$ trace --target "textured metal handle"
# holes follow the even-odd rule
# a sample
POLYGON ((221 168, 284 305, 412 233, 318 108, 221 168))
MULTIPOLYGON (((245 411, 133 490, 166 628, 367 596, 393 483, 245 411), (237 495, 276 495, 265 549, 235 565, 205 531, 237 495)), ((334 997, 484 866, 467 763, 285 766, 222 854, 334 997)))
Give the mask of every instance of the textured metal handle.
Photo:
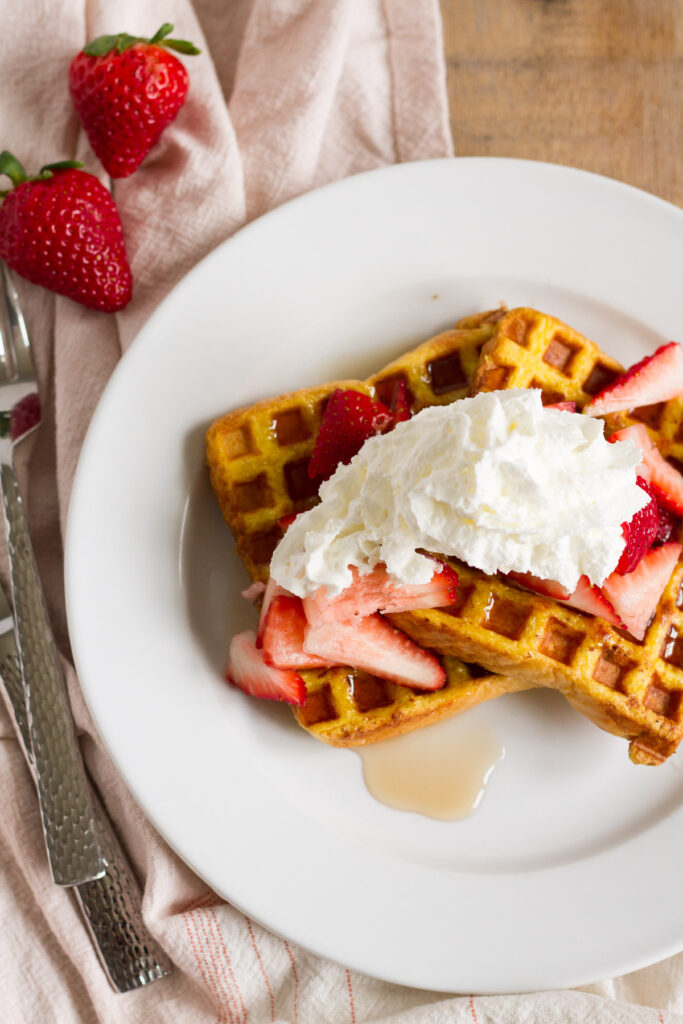
POLYGON ((37 781, 43 828, 52 876, 57 885, 72 885, 101 877, 106 866, 96 828, 94 803, 81 758, 58 653, 50 625, 14 468, 4 463, 0 472, 7 530, 14 604, 17 645, 23 672, 28 727, 37 781))
POLYGON ((143 986, 168 975, 172 970, 171 962, 147 930, 142 917, 142 897, 140 889, 127 858, 98 800, 96 810, 98 829, 102 841, 107 867, 105 875, 100 879, 77 886, 73 891, 82 909, 96 950, 111 984, 119 993, 143 986))
MULTIPOLYGON (((98 829, 107 866, 104 877, 74 887, 73 893, 82 911, 96 951, 110 983, 117 992, 126 992, 167 976, 172 970, 172 964, 145 926, 142 916, 140 887, 97 795, 93 792, 98 829)), ((15 730, 27 763, 37 785, 33 762, 20 663, 8 637, 2 639, 4 623, 0 623, 0 646, 5 646, 6 650, 0 661, 0 683, 15 730)), ((4 601, 4 595, 0 593, 0 602, 4 601)))

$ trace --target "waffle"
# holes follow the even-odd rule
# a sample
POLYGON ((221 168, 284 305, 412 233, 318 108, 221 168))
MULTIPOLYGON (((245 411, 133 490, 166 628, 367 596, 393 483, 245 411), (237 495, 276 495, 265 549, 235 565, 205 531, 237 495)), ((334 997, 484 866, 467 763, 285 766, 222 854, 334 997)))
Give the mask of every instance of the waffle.
POLYGON ((356 746, 395 736, 438 721, 500 695, 530 688, 532 684, 526 680, 493 674, 473 664, 466 664, 454 658, 443 657, 448 682, 442 689, 432 692, 422 691, 393 683, 362 671, 340 666, 328 669, 300 671, 307 691, 305 705, 292 709, 299 724, 317 738, 336 746, 356 746))
MULTIPOLYGON (((675 751, 683 732, 681 697, 683 690, 683 561, 678 562, 642 642, 599 619, 520 589, 497 577, 491 577, 466 566, 453 563, 460 577, 457 604, 446 609, 395 614, 387 617, 417 642, 449 656, 478 663, 491 671, 560 690, 571 704, 605 730, 630 739, 630 756, 635 763, 658 764, 675 751)), ((556 320, 529 309, 516 309, 499 320, 495 334, 485 345, 473 381, 472 391, 539 386, 545 401, 575 400, 579 408, 622 369, 588 340, 556 320)), ((683 434, 683 404, 680 399, 638 412, 638 420, 646 422, 655 443, 668 458, 681 454, 683 434)), ((634 413, 610 417, 609 428, 636 421, 634 413)))
POLYGON ((314 506, 321 480, 308 478, 308 466, 326 401, 335 388, 358 390, 389 404, 398 381, 405 381, 412 410, 416 412, 427 406, 448 403, 466 395, 483 345, 494 336, 494 324, 502 311, 494 311, 467 318, 455 329, 444 332, 397 359, 366 381, 344 380, 283 395, 226 414, 211 425, 206 436, 206 453, 211 482, 225 519, 233 532, 238 552, 252 580, 267 581, 272 554, 283 533, 281 519, 314 506))
MULTIPOLYGON (((267 580, 271 555, 282 534, 281 520, 316 503, 319 481, 308 478, 308 466, 326 399, 335 387, 352 388, 389 403, 398 380, 405 381, 413 412, 430 405, 448 403, 466 394, 483 345, 493 337, 495 323, 503 312, 499 310, 473 316, 394 361, 367 381, 342 381, 287 394, 232 412, 213 423, 207 434, 207 458, 212 484, 224 516, 235 537, 237 550, 253 580, 267 580)), ((308 692, 304 706, 293 709, 298 722, 314 736, 329 743, 344 746, 367 743, 423 726, 503 693, 525 689, 532 685, 525 680, 501 677, 451 658, 444 658, 448 681, 441 690, 430 693, 414 690, 347 667, 301 671, 308 692)))

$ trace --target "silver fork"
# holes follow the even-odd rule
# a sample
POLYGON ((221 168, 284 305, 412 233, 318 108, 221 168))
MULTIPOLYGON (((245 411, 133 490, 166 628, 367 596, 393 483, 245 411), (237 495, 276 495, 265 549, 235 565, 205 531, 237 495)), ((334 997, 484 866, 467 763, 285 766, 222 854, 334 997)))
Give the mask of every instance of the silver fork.
POLYGON ((61 666, 49 619, 13 463, 14 449, 42 422, 28 335, 13 282, 4 262, 0 264, 3 315, 0 327, 0 479, 7 532, 15 619, 15 634, 24 683, 28 731, 36 774, 43 829, 52 877, 59 885, 75 885, 104 876, 106 865, 97 824, 97 813, 81 757, 61 666))

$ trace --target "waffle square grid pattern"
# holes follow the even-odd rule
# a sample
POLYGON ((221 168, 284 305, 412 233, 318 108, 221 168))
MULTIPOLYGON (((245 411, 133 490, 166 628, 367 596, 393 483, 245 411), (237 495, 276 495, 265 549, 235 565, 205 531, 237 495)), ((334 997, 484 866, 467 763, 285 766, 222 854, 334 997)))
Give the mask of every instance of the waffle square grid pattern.
MULTIPOLYGON (((367 742, 423 725, 503 693, 538 685, 558 688, 574 707, 604 729, 630 739, 630 756, 636 763, 657 764, 674 752, 683 734, 683 562, 677 565, 642 643, 605 622, 454 562, 460 580, 457 603, 450 608, 397 614, 387 617, 417 642, 444 655, 448 678, 445 688, 427 695, 345 667, 302 672, 307 688, 306 705, 294 712, 301 725, 322 740, 342 745, 367 742)), ((527 308, 504 312, 499 310, 469 318, 403 356, 365 382, 349 381, 307 389, 230 413, 213 424, 207 436, 207 456, 213 486, 251 578, 266 580, 270 556, 282 533, 280 519, 315 504, 319 482, 308 478, 307 467, 327 397, 335 387, 354 388, 389 403, 397 380, 406 380, 413 412, 484 390, 539 387, 545 404, 571 399, 579 410, 623 369, 589 340, 556 319, 527 308)), ((661 452, 675 464, 683 461, 683 399, 607 417, 608 433, 632 422, 644 422, 661 452)))
MULTIPOLYGON (((445 654, 475 661, 493 671, 521 676, 540 685, 558 688, 575 707, 605 729, 629 739, 631 760, 647 764, 658 764, 676 750, 683 734, 681 697, 683 690, 683 562, 679 562, 660 601, 642 644, 599 618, 586 615, 454 562, 460 577, 458 603, 449 610, 396 614, 389 618, 419 643, 445 654)), ((517 309, 500 318, 496 333, 483 348, 471 391, 540 387, 545 404, 565 400, 575 400, 579 409, 624 369, 609 358, 593 343, 554 318, 529 309, 517 309)), ((683 431, 683 403, 677 399, 662 404, 657 416, 662 432, 647 423, 650 434, 664 456, 678 455, 683 431)), ((629 422, 645 421, 643 409, 607 418, 607 433, 629 422)))
MULTIPOLYGON (((207 435, 207 457, 212 483, 225 519, 234 534, 237 550, 253 580, 267 580, 272 551, 282 535, 281 519, 314 505, 320 481, 308 479, 308 466, 327 398, 336 387, 360 390, 389 404, 398 381, 405 381, 413 413, 432 404, 444 404, 466 395, 483 345, 493 336, 495 323, 502 314, 501 309, 463 319, 454 330, 447 331, 406 353, 366 381, 343 381, 280 396, 228 414, 212 424, 207 435)), ((292 709, 299 724, 318 738, 333 745, 346 746, 372 742, 426 725, 502 694, 530 688, 529 681, 497 675, 455 659, 444 658, 448 681, 441 690, 431 693, 405 687, 346 666, 301 672, 308 694, 303 707, 292 709)))

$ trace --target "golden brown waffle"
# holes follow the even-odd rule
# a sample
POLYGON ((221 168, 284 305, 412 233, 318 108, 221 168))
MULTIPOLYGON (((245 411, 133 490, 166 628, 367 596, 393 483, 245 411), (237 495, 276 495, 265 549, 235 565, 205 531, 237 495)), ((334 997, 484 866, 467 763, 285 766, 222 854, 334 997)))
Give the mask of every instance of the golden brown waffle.
POLYGON ((365 381, 342 381, 285 394, 230 413, 215 421, 207 431, 206 450, 211 481, 224 517, 235 537, 237 550, 253 580, 267 580, 272 553, 283 533, 281 519, 315 505, 320 481, 308 477, 308 468, 326 399, 335 388, 353 388, 390 403, 397 382, 404 379, 413 412, 434 404, 446 404, 466 394, 483 346, 493 335, 495 322, 502 310, 467 318, 464 326, 445 332, 405 354, 365 381))
POLYGON ((476 666, 446 657, 444 663, 447 675, 446 685, 438 691, 428 692, 411 689, 360 671, 339 666, 331 669, 302 671, 307 693, 306 702, 301 708, 292 708, 297 721, 315 737, 336 746, 361 745, 401 734, 432 723, 503 694, 528 689, 531 685, 528 681, 492 674, 476 666))
POLYGON ((471 393, 516 388, 539 388, 542 392, 543 405, 565 400, 575 401, 579 410, 624 369, 618 362, 604 354, 595 344, 557 319, 528 308, 518 308, 508 312, 497 322, 497 330, 483 348, 480 361, 472 380, 471 393))
MULTIPOLYGON (((471 393, 512 388, 541 388, 544 405, 565 399, 575 401, 579 410, 599 391, 608 385, 624 369, 617 361, 607 356, 592 342, 557 319, 527 308, 518 308, 508 312, 497 321, 497 329, 481 350, 481 358, 472 380, 471 393)), ((660 451, 679 471, 683 471, 683 397, 678 397, 668 401, 603 416, 609 433, 636 423, 644 423, 660 451)))
POLYGON ((658 764, 675 751, 683 734, 681 699, 683 691, 683 562, 678 563, 642 644, 599 619, 509 585, 503 580, 454 563, 460 577, 458 603, 449 609, 392 614, 388 618, 420 644, 456 658, 479 663, 491 671, 560 690, 574 707, 607 731, 630 739, 630 757, 637 763, 658 764))
MULTIPOLYGON (((604 729, 630 739, 630 758, 637 763, 658 764, 675 750, 683 734, 681 697, 683 689, 683 561, 678 563, 642 643, 600 619, 515 587, 498 577, 491 577, 468 567, 456 564, 460 579, 457 604, 447 609, 396 614, 387 617, 419 643, 447 655, 478 663, 491 671, 559 689, 575 707, 604 729)), ((485 346, 473 382, 473 391, 537 386, 543 390, 545 401, 575 400, 580 408, 622 368, 592 343, 555 319, 528 309, 512 310, 498 322, 496 333, 485 346)), ((661 432, 650 426, 650 435, 665 454, 679 453, 683 432, 682 402, 666 402, 658 422, 661 432)), ((623 422, 636 421, 631 413, 623 422)))
MULTIPOLYGON (((307 469, 326 399, 335 387, 353 388, 389 403, 398 380, 405 380, 413 412, 429 405, 448 403, 466 394, 483 344, 492 337, 495 323, 503 311, 498 310, 467 318, 454 330, 447 331, 397 359, 365 382, 343 381, 288 394, 228 414, 212 424, 207 435, 207 458, 212 482, 224 516, 232 530, 240 556, 253 580, 266 580, 272 551, 282 535, 281 519, 315 504, 319 481, 309 481, 307 469)), ((302 672, 307 691, 306 705, 293 711, 300 724, 318 738, 337 746, 357 745, 396 735, 438 720, 506 692, 529 688, 527 680, 504 678, 447 657, 447 684, 434 693, 420 692, 347 667, 302 672)))

